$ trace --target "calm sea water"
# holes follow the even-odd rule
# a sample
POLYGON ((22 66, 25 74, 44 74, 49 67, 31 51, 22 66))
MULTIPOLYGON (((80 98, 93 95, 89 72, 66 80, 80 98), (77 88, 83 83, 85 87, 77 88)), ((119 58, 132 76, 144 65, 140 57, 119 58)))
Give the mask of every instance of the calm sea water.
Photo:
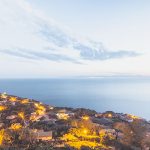
POLYGON ((8 92, 6 93, 24 97, 36 99, 48 104, 56 106, 79 107, 83 107, 93 109, 99 112, 103 112, 109 110, 117 112, 129 113, 137 115, 145 118, 150 120, 150 78, 146 78, 138 77, 140 78, 130 77, 104 77, 106 78, 101 78, 79 79, 23 79, 18 79, 0 80, 0 92, 8 92))

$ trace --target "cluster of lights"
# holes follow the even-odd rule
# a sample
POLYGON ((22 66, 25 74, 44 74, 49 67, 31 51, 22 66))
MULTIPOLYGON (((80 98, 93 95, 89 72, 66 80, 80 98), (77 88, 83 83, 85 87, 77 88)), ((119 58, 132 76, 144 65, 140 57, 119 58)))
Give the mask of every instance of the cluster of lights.
POLYGON ((22 125, 19 123, 15 123, 11 125, 10 128, 10 129, 14 130, 18 130, 22 128, 22 125))
POLYGON ((80 127, 78 128, 72 129, 66 134, 62 137, 62 140, 66 142, 66 144, 77 149, 81 149, 82 146, 87 146, 93 149, 97 149, 98 147, 102 149, 108 148, 107 149, 111 147, 107 147, 104 143, 104 138, 106 135, 106 133, 102 132, 98 133, 100 134, 97 134, 97 136, 95 132, 91 132, 90 129, 89 129, 85 127, 81 128, 80 127), (95 139, 99 139, 99 142, 96 142, 95 139))
POLYGON ((38 109, 44 111, 46 110, 44 106, 39 103, 34 103, 34 106, 38 109))
POLYGON ((58 119, 68 120, 69 119, 69 115, 65 113, 58 113, 57 115, 58 119))
POLYGON ((127 116, 132 119, 141 119, 139 117, 134 115, 128 114, 127 116))
POLYGON ((44 115, 46 110, 44 106, 39 103, 34 103, 34 106, 37 108, 36 113, 38 115, 44 115))
POLYGON ((89 121, 89 116, 83 116, 82 119, 87 121, 88 119, 89 121))
POLYGON ((22 104, 26 104, 29 103, 29 99, 23 99, 23 101, 22 99, 20 103, 22 104))
POLYGON ((9 101, 14 102, 18 101, 17 100, 17 98, 15 97, 11 97, 10 96, 9 101))
POLYGON ((46 108, 40 103, 34 103, 34 105, 36 109, 36 112, 35 110, 34 114, 31 115, 30 118, 31 121, 35 121, 40 117, 38 116, 45 115, 46 108))

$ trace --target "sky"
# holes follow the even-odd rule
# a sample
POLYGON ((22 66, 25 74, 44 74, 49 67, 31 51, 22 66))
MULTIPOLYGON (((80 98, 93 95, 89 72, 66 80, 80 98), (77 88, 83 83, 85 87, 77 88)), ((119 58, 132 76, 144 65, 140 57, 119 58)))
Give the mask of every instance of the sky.
POLYGON ((97 76, 107 76, 118 75, 122 76, 127 75, 135 75, 150 76, 150 70, 149 65, 150 63, 150 46, 149 42, 150 36, 150 21, 149 17, 150 11, 149 7, 150 5, 150 0, 124 0, 75 0, 25 0, 0 0, 0 78, 40 78, 86 76, 90 77, 97 76))

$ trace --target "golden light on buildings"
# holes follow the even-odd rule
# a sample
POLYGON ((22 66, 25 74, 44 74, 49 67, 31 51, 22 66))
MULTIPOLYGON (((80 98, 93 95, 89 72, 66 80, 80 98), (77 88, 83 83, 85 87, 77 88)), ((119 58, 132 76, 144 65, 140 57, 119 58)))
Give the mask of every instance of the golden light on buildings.
POLYGON ((128 114, 127 116, 132 119, 140 119, 140 117, 134 115, 128 114))
POLYGON ((42 104, 38 103, 34 103, 34 105, 36 108, 37 109, 35 113, 38 115, 44 115, 46 110, 46 109, 42 104))
POLYGON ((85 120, 89 120, 89 116, 83 116, 82 119, 85 120))
POLYGON ((10 129, 14 130, 18 130, 22 128, 22 125, 19 123, 15 123, 11 125, 10 128, 10 129))
POLYGON ((86 134, 88 133, 88 130, 87 129, 83 129, 83 133, 86 134))
POLYGON ((2 145, 4 137, 4 129, 0 130, 0 145, 2 145))
POLYGON ((112 114, 110 112, 108 115, 109 118, 112 118, 112 114))
POLYGON ((24 112, 19 112, 18 115, 21 119, 24 119, 25 117, 24 112))
POLYGON ((15 97, 10 97, 9 101, 14 102, 18 101, 17 100, 17 98, 15 97))
POLYGON ((45 113, 45 111, 41 110, 36 110, 36 114, 39 115, 44 115, 45 113))
POLYGON ((40 110, 45 111, 46 110, 44 106, 38 103, 34 103, 35 107, 40 110))
POLYGON ((20 103, 22 104, 26 104, 29 103, 29 99, 23 99, 23 101, 22 99, 20 103))
POLYGON ((38 107, 39 104, 38 103, 34 103, 34 106, 37 107, 38 107))
POLYGON ((81 149, 82 146, 86 146, 91 148, 92 149, 108 149, 103 142, 104 136, 102 136, 96 135, 91 132, 89 132, 88 128, 74 128, 70 130, 69 131, 67 134, 63 135, 63 137, 61 139, 68 145, 72 147, 73 147, 78 150, 81 149), (96 139, 100 140, 98 141, 94 140, 96 139))
POLYGON ((7 109, 7 107, 2 105, 0 105, 0 111, 3 111, 7 109))
POLYGON ((34 114, 35 115, 31 115, 30 118, 31 121, 36 121, 37 119, 36 120, 36 115, 34 114))
POLYGON ((69 115, 65 113, 57 113, 57 115, 58 119, 67 120, 69 119, 69 115))

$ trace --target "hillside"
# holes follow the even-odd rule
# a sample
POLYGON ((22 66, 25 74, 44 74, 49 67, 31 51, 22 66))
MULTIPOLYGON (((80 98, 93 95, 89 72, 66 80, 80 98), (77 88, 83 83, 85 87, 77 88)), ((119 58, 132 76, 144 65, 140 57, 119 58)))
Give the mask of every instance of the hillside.
POLYGON ((62 149, 66 150, 79 149, 85 150, 89 149, 106 150, 137 150, 142 148, 144 150, 150 150, 150 126, 149 122, 142 118, 132 115, 128 114, 116 113, 109 111, 103 113, 99 113, 93 110, 81 108, 76 109, 70 108, 56 107, 44 104, 38 101, 26 98, 23 98, 2 93, 0 96, 0 149, 37 150, 49 150, 54 149, 58 150, 62 149))

